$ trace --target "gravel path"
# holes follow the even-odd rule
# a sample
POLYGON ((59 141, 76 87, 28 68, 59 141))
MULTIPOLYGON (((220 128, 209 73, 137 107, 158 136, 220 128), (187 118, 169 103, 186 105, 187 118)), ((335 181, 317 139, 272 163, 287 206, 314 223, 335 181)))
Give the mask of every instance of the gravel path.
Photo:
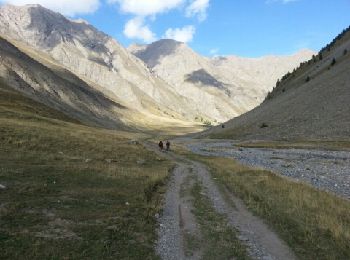
POLYGON ((175 260, 180 259, 184 259, 185 255, 183 247, 183 237, 181 234, 181 230, 180 226, 181 222, 180 213, 180 189, 183 179, 183 174, 184 168, 180 166, 175 169, 168 185, 168 188, 165 197, 165 202, 163 210, 163 214, 159 220, 158 239, 156 250, 159 256, 163 259, 175 260))
MULTIPOLYGON (((159 153, 155 148, 150 145, 146 144, 147 148, 156 152, 160 155, 175 161, 178 165, 173 172, 165 198, 165 203, 163 213, 159 221, 160 227, 158 231, 158 242, 156 248, 157 252, 162 259, 200 259, 200 252, 190 257, 185 255, 184 244, 184 227, 188 227, 185 232, 191 232, 198 235, 198 228, 190 208, 193 206, 188 204, 188 200, 181 199, 181 188, 186 181, 189 174, 194 174, 199 180, 204 188, 203 190, 205 194, 210 200, 217 213, 225 215, 230 225, 240 232, 240 236, 238 238, 247 246, 249 255, 253 259, 282 259, 287 260, 292 259, 296 259, 293 253, 285 243, 260 219, 252 215, 247 209, 241 200, 230 194, 233 205, 225 199, 206 167, 200 163, 192 161, 172 153, 159 153)), ((202 247, 205 246, 205 241, 202 241, 202 247)))
POLYGON ((235 147, 233 141, 193 141, 186 144, 192 152, 203 155, 234 158, 246 165, 256 167, 267 169, 295 179, 300 181, 304 181, 318 188, 333 192, 345 198, 350 198, 350 151, 327 151, 299 149, 273 149, 251 148, 241 148, 235 147))
POLYGON ((215 209, 218 213, 226 215, 229 223, 238 230, 240 234, 239 238, 241 242, 247 245, 249 254, 252 259, 262 259, 266 260, 279 259, 287 260, 296 258, 293 253, 285 243, 285 242, 280 239, 277 234, 270 230, 268 226, 260 219, 248 211, 243 202, 232 194, 230 194, 231 199, 234 203, 235 207, 232 207, 231 204, 226 201, 207 169, 203 164, 196 162, 192 162, 199 178, 206 189, 206 194, 210 199, 215 209))

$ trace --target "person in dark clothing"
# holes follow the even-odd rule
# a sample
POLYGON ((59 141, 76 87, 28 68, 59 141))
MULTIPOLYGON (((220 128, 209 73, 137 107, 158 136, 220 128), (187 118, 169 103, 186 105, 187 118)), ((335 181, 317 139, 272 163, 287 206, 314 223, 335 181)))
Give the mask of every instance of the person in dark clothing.
POLYGON ((158 145, 160 150, 162 151, 164 147, 163 143, 161 140, 158 145))
POLYGON ((170 142, 168 140, 166 143, 166 150, 169 151, 170 149, 170 142))

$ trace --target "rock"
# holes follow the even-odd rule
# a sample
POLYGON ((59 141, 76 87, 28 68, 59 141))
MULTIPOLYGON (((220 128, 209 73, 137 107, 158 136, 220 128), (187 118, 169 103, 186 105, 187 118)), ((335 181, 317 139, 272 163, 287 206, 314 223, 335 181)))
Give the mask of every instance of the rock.
POLYGON ((6 186, 5 186, 1 184, 0 185, 0 189, 6 189, 6 186))
POLYGON ((145 165, 146 161, 143 159, 139 159, 138 161, 137 159, 137 164, 140 165, 145 165))
POLYGON ((91 159, 87 159, 86 158, 85 163, 87 163, 91 162, 91 159))
POLYGON ((139 145, 140 144, 139 141, 135 140, 130 140, 128 143, 132 145, 139 145))
POLYGON ((105 159, 105 162, 110 163, 108 164, 112 163, 113 160, 111 159, 105 159))
POLYGON ((130 205, 129 202, 126 202, 125 205, 128 206, 130 205))
POLYGON ((241 241, 249 241, 249 239, 247 237, 240 235, 239 234, 238 239, 241 241))

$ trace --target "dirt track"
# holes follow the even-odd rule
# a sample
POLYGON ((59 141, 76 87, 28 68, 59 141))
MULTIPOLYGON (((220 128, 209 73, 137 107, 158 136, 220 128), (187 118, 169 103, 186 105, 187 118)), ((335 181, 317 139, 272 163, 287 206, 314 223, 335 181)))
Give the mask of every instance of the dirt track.
POLYGON ((228 223, 238 231, 241 242, 247 246, 249 256, 254 259, 296 259, 293 253, 285 243, 260 219, 252 215, 247 209, 241 200, 237 198, 232 194, 229 194, 231 202, 227 201, 227 196, 224 196, 211 176, 210 172, 203 164, 186 159, 171 152, 169 153, 159 152, 154 145, 146 144, 147 148, 158 153, 158 154, 176 162, 177 166, 173 172, 165 198, 164 210, 162 215, 159 219, 159 228, 158 233, 159 237, 156 249, 162 259, 201 259, 201 254, 202 250, 205 246, 205 241, 201 241, 201 245, 190 255, 186 255, 185 234, 200 237, 201 237, 200 231, 192 212, 191 198, 185 197, 181 194, 185 189, 190 187, 188 175, 194 175, 204 188, 203 190, 205 194, 210 200, 217 214, 225 215, 228 223))

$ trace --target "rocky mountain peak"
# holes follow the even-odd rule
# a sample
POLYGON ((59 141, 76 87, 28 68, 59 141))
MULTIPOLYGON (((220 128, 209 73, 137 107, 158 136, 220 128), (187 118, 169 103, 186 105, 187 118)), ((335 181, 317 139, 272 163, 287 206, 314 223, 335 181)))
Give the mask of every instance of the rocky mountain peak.
POLYGON ((176 53, 182 46, 183 49, 183 47, 187 48, 187 46, 183 43, 170 39, 163 39, 152 43, 148 45, 133 45, 128 48, 128 50, 132 52, 134 55, 142 60, 147 64, 149 68, 153 68, 159 64, 162 57, 164 57, 172 55, 176 53))

